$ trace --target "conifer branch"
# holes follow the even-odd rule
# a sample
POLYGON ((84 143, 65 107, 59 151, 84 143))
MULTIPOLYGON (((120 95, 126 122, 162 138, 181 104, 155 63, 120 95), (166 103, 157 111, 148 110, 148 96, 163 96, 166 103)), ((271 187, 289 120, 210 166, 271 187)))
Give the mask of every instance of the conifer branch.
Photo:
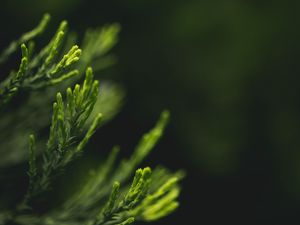
POLYGON ((82 152, 84 147, 99 125, 101 121, 101 114, 97 115, 85 135, 83 128, 87 119, 90 115, 96 101, 98 94, 98 81, 93 80, 92 68, 88 68, 86 72, 86 77, 82 88, 77 84, 72 91, 69 87, 66 94, 67 98, 65 103, 60 92, 57 94, 56 101, 53 105, 52 123, 50 129, 49 137, 46 148, 43 154, 42 168, 36 169, 34 150, 34 137, 30 135, 30 157, 29 166, 30 185, 25 200, 24 204, 29 204, 29 202, 51 188, 51 184, 53 177, 71 161, 77 157, 82 152), (83 134, 85 136, 80 140, 80 139, 83 134))
MULTIPOLYGON (((24 42, 21 46, 22 56, 18 72, 12 71, 10 77, 4 82, 0 84, 1 89, 0 90, 0 108, 9 102, 14 95, 22 89, 34 89, 43 88, 47 86, 56 84, 79 74, 79 70, 69 68, 78 61, 82 51, 75 44, 61 60, 57 61, 58 55, 65 36, 65 31, 67 27, 67 22, 63 21, 60 25, 55 35, 48 45, 43 49, 34 57, 30 61, 29 55, 32 55, 32 46, 30 49, 30 54, 24 42)), ((25 42, 35 37, 43 31, 49 19, 49 16, 45 15, 39 26, 31 32, 24 35, 19 39, 25 42)), ((18 41, 13 43, 18 43, 18 41)))
MULTIPOLYGON (((28 134, 28 124, 33 124, 39 116, 37 132, 47 125, 46 115, 49 103, 54 96, 56 100, 53 104, 51 122, 48 139, 45 144, 39 134, 37 140, 33 134, 29 135, 28 174, 29 179, 27 191, 22 202, 15 209, 0 212, 0 224, 37 225, 51 225, 55 224, 64 225, 127 225, 139 221, 154 221, 171 213, 179 206, 178 199, 180 191, 179 182, 184 175, 180 172, 172 173, 160 166, 152 171, 149 167, 142 169, 136 169, 139 165, 151 151, 160 139, 169 120, 169 112, 164 110, 155 126, 141 138, 129 159, 123 160, 117 165, 118 160, 119 146, 114 147, 107 158, 78 189, 76 193, 55 208, 42 213, 37 212, 38 205, 47 201, 48 193, 54 185, 55 179, 66 167, 70 163, 84 152, 88 142, 103 121, 108 120, 114 116, 120 107, 124 93, 117 87, 113 85, 103 86, 102 90, 109 93, 99 94, 99 82, 94 79, 93 72, 89 65, 94 65, 100 69, 109 65, 114 61, 112 56, 107 53, 117 42, 117 35, 120 29, 118 24, 108 25, 100 29, 91 29, 86 32, 81 50, 75 42, 75 35, 67 32, 67 22, 62 20, 53 37, 39 52, 35 53, 35 44, 34 39, 44 31, 49 21, 50 17, 47 13, 37 27, 12 43, 0 56, 0 64, 4 62, 21 46, 21 58, 19 68, 15 71, 11 71, 10 75, 0 85, 0 109, 7 105, 19 93, 27 93, 28 97, 18 110, 12 110, 10 115, 3 114, 0 118, 0 123, 11 128, 15 118, 24 119, 13 134, 19 134, 14 140, 10 134, 5 137, 13 143, 22 142, 24 134, 28 134), (82 85, 74 84, 85 72, 85 78, 82 85), (128 182, 135 170, 135 174, 132 183, 128 182), (63 95, 61 89, 67 89, 63 95)), ((12 159, 22 152, 17 148, 9 148, 12 159)), ((1 156, 9 152, 4 148, 0 148, 1 156)))
MULTIPOLYGON (((27 40, 22 48, 27 46, 28 54, 27 63, 26 77, 23 73, 19 73, 18 79, 15 79, 17 71, 11 71, 9 76, 0 85, 0 113, 8 109, 10 109, 10 113, 2 113, 0 119, 0 128, 6 130, 6 134, 0 137, 0 141, 2 145, 0 149, 1 158, 0 159, 0 167, 16 164, 26 159, 27 152, 25 151, 27 144, 27 137, 33 128, 36 133, 48 126, 48 118, 51 108, 49 107, 53 98, 57 92, 61 91, 70 86, 73 86, 76 81, 82 77, 87 66, 93 65, 99 70, 109 66, 114 62, 109 59, 113 57, 107 52, 113 47, 117 40, 118 30, 115 24, 105 26, 105 28, 90 29, 95 34, 84 39, 84 55, 85 60, 82 60, 82 52, 76 44, 76 34, 73 32, 69 33, 67 30, 67 22, 62 20, 54 36, 47 45, 38 52, 35 46, 35 36, 31 36, 32 40, 27 40), (49 53, 51 47, 54 43, 55 38, 59 32, 64 32, 64 39, 58 50, 56 63, 51 70, 50 75, 40 74, 42 76, 35 76, 41 67, 49 53), (22 96, 22 101, 18 103, 18 109, 10 108, 6 105, 17 96, 22 96), (17 130, 13 129, 16 122, 18 122, 18 126, 17 130), (107 49, 103 53, 103 45, 107 49), (37 123, 36 118, 40 118, 37 123), (94 45, 97 41, 98 45, 94 45), (93 46, 87 48, 85 46, 93 46), (110 43, 109 45, 103 43, 110 43), (70 56, 69 60, 66 59, 70 56)), ((121 107, 124 96, 124 92, 120 86, 107 81, 102 83, 104 91, 98 97, 96 108, 92 113, 93 118, 99 111, 104 113, 103 121, 107 121, 114 117, 121 107)), ((40 140, 36 140, 39 146, 40 140)))
POLYGON ((159 219, 173 212, 179 205, 176 199, 178 198, 180 190, 178 186, 179 177, 174 176, 169 178, 161 187, 150 193, 150 185, 154 182, 151 178, 151 168, 145 168, 137 170, 131 186, 126 194, 121 199, 118 197, 120 194, 120 184, 117 182, 113 185, 111 193, 104 208, 98 215, 93 224, 94 225, 122 224, 129 220, 132 221, 151 221, 159 219))

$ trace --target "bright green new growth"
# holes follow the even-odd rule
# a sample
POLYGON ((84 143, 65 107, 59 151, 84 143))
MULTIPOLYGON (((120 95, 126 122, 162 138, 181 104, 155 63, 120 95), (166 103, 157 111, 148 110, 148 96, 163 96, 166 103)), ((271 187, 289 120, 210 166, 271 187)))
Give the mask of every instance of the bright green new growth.
MULTIPOLYGON (((63 92, 68 87, 73 86, 76 81, 82 78, 88 66, 93 66, 95 72, 106 68, 115 62, 115 57, 108 51, 116 44, 118 37, 118 33, 120 29, 118 24, 113 24, 107 25, 102 28, 90 29, 85 33, 82 44, 76 43, 77 35, 73 32, 68 32, 66 21, 61 22, 56 32, 47 44, 39 51, 35 48, 37 40, 35 40, 46 28, 50 19, 50 15, 45 15, 42 21, 38 27, 29 32, 32 35, 26 35, 13 42, 21 44, 22 55, 21 64, 17 70, 12 70, 4 81, 0 83, 0 111, 11 111, 8 113, 2 113, 0 120, 0 128, 6 130, 5 134, 0 135, 0 155, 0 168, 17 164, 24 161, 27 157, 27 151, 25 151, 27 144, 27 136, 33 131, 37 133, 48 126, 49 121, 48 116, 51 112, 51 103, 57 92, 63 92), (17 110, 10 110, 9 104, 13 98, 21 98, 22 98, 17 110), (19 122, 16 128, 16 120, 19 122), (35 118, 39 118, 38 122, 35 118)), ((103 112, 103 122, 107 122, 120 110, 124 96, 124 92, 121 86, 108 81, 101 81, 101 87, 104 91, 99 93, 95 107, 92 113, 93 117, 99 112, 103 112)), ((13 54, 20 48, 17 46, 8 51, 6 50, 1 54, 2 62, 6 61, 13 54)), ((41 144, 41 140, 37 140, 37 145, 41 144)))
MULTIPOLYGON (((124 225, 131 224, 137 221, 152 221, 157 220, 172 213, 179 205, 177 200, 180 192, 179 182, 183 176, 182 172, 172 173, 160 166, 152 171, 149 167, 141 169, 136 169, 151 151, 160 139, 169 120, 169 111, 163 111, 156 125, 140 139, 130 159, 124 159, 118 164, 120 148, 117 146, 112 149, 107 159, 100 163, 98 168, 91 172, 84 182, 77 187, 75 192, 62 203, 41 213, 38 209, 47 203, 47 198, 52 189, 57 177, 61 176, 67 165, 80 156, 85 150, 87 144, 101 124, 114 116, 120 107, 123 93, 120 88, 111 84, 100 86, 99 92, 99 82, 94 79, 92 68, 86 66, 93 65, 97 68, 105 68, 115 60, 107 54, 117 41, 118 25, 107 26, 101 29, 88 30, 83 41, 82 50, 74 42, 74 35, 67 35, 67 22, 63 21, 50 41, 40 52, 34 54, 34 44, 32 40, 44 31, 50 19, 50 15, 45 15, 37 27, 12 43, 0 56, 0 63, 5 61, 17 50, 17 46, 21 45, 22 56, 18 71, 12 71, 7 79, 0 84, 0 110, 8 107, 18 93, 28 93, 28 100, 21 105, 18 113, 12 110, 10 115, 12 119, 17 118, 25 118, 24 130, 21 123, 18 129, 20 136, 27 135, 26 124, 35 121, 37 116, 41 122, 37 124, 37 132, 47 126, 47 120, 44 114, 48 114, 50 110, 43 111, 54 97, 56 99, 52 107, 52 115, 48 139, 46 140, 39 135, 29 134, 28 147, 28 175, 29 179, 27 191, 22 201, 15 206, 16 210, 0 210, 0 224, 49 225, 57 224, 66 225, 124 225), (82 85, 74 84, 76 77, 80 78, 85 71, 85 78, 82 85), (31 91, 43 93, 43 97, 31 91), (27 118, 28 112, 35 116, 27 118), (133 181, 129 182, 134 172, 133 181), (106 92, 101 95, 101 90, 106 92)), ((20 159, 8 158, 10 164, 20 162, 20 159)), ((3 114, 3 118, 11 118, 7 114, 3 114)), ((2 121, 7 127, 10 123, 2 121)), ((19 137, 11 140, 23 140, 19 137)))
MULTIPOLYGON (((26 46, 25 43, 42 33, 45 29, 51 16, 45 15, 38 27, 30 32, 24 35, 17 41, 13 42, 10 46, 14 46, 21 42, 22 57, 18 72, 12 72, 8 78, 1 84, 2 88, 0 95, 0 106, 7 104, 11 99, 14 96, 22 89, 33 89, 42 88, 59 83, 74 76, 79 74, 79 71, 75 69, 71 69, 71 66, 78 61, 82 51, 76 45, 72 46, 68 53, 64 55, 60 60, 58 57, 60 48, 64 40, 66 28, 67 28, 67 22, 63 21, 60 25, 55 35, 46 47, 40 51, 41 52, 32 58, 28 57, 33 54, 31 47, 30 52, 26 46)), ((15 47, 9 47, 2 55, 0 58, 0 62, 6 60, 9 55, 13 53, 16 49, 15 47)), ((31 46, 34 45, 31 41, 31 46)))
POLYGON ((98 81, 93 80, 92 68, 87 68, 86 75, 82 88, 76 84, 74 89, 68 88, 66 92, 67 97, 66 102, 64 102, 61 93, 57 93, 56 101, 53 105, 52 123, 51 124, 49 137, 43 156, 42 168, 38 169, 35 162, 36 161, 34 136, 30 134, 30 146, 29 171, 30 183, 24 204, 38 196, 49 189, 53 175, 63 168, 72 160, 81 153, 83 149, 99 125, 102 117, 100 112, 95 118, 86 133, 83 128, 92 111, 98 95, 98 81), (81 136, 85 136, 82 139, 81 136))

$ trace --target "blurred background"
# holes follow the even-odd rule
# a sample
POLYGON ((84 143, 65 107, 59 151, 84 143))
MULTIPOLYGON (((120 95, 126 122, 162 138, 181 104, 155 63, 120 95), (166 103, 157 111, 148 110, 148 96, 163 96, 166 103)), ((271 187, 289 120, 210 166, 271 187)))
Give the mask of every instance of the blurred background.
POLYGON ((166 108, 171 111, 172 119, 164 138, 146 161, 150 165, 163 164, 173 170, 185 168, 187 175, 182 185, 181 206, 177 212, 155 224, 219 224, 223 223, 240 224, 300 224, 300 71, 299 67, 300 37, 299 1, 259 0, 230 0, 226 1, 214 0, 164 0, 127 1, 71 0, 2 0, 0 12, 2 16, 0 42, 1 48, 5 46, 14 38, 33 27, 45 12, 49 12, 53 17, 52 24, 54 28, 61 19, 68 19, 71 29, 82 34, 86 28, 98 26, 113 22, 119 22, 122 28, 118 45, 113 50, 118 59, 116 64, 103 72, 101 76, 111 79, 125 87, 127 95, 123 109, 115 119, 98 132, 94 146, 119 143, 123 149, 132 149, 139 137, 153 125, 161 111, 166 108))

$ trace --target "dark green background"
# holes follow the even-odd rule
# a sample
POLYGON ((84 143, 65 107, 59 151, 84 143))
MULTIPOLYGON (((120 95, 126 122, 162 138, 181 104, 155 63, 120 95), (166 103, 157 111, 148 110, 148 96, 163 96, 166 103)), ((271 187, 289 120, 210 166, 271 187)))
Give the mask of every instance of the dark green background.
POLYGON ((2 0, 0 12, 3 18, 0 22, 1 28, 0 46, 4 46, 12 39, 35 25, 44 12, 51 12, 55 26, 62 19, 70 20, 71 28, 82 33, 88 27, 101 25, 111 22, 119 22, 122 27, 119 43, 114 51, 118 57, 118 63, 112 68, 104 71, 104 76, 125 85, 127 92, 126 103, 123 110, 115 120, 98 133, 97 141, 111 144, 118 143, 125 149, 132 148, 142 133, 150 128, 163 108, 169 108, 172 114, 172 120, 164 138, 147 161, 154 164, 161 163, 173 169, 184 168, 187 172, 187 177, 183 182, 183 192, 181 198, 181 207, 175 214, 155 224, 300 224, 300 73, 299 69, 300 35, 299 2, 290 0, 283 1, 235 0, 222 1, 180 0, 117 1, 51 0, 2 0))

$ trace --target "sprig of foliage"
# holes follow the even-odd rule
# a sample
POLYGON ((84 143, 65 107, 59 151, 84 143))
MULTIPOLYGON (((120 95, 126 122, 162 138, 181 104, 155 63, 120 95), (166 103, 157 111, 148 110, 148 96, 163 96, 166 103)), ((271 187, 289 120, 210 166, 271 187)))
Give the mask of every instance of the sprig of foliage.
POLYGON ((174 176, 170 178, 159 188, 153 192, 149 193, 151 182, 151 170, 149 167, 137 170, 133 181, 129 190, 121 199, 119 198, 120 192, 120 182, 115 182, 108 200, 105 206, 99 214, 93 225, 118 224, 130 224, 136 220, 153 221, 165 216, 174 211, 179 205, 176 200, 179 194, 179 188, 177 184, 178 178, 174 176))
MULTIPOLYGON (((78 62, 82 50, 76 45, 72 46, 70 50, 59 60, 58 55, 61 46, 64 40, 66 28, 67 28, 67 22, 63 21, 60 25, 55 35, 46 47, 43 48, 36 56, 31 59, 30 57, 33 53, 31 47, 30 53, 24 42, 21 46, 22 56, 20 65, 17 72, 12 71, 9 77, 1 84, 2 88, 0 92, 0 107, 8 103, 11 99, 14 96, 22 89, 33 89, 42 88, 59 83, 76 75, 78 75, 79 71, 75 69, 70 69, 72 65, 78 62)), ((32 31, 24 35, 17 41, 10 45, 14 46, 21 41, 26 42, 37 36, 39 34, 44 30, 50 18, 49 15, 45 15, 38 27, 32 31)), ((10 47, 11 50, 3 52, 3 56, 7 57, 16 49, 10 47)))
MULTIPOLYGON (((152 175, 151 168, 138 169, 130 186, 126 183, 131 174, 131 172, 121 176, 124 166, 114 169, 119 147, 114 147, 105 163, 100 166, 77 192, 60 207, 56 208, 45 217, 40 218, 39 223, 45 224, 78 224, 77 221, 81 221, 81 224, 91 225, 114 224, 129 224, 135 221, 151 221, 156 220, 169 214, 175 210, 178 206, 177 200, 180 190, 178 183, 183 177, 182 172, 173 174, 162 168, 156 168, 152 175), (122 180, 116 181, 117 178, 122 180)), ((123 164, 128 168, 134 169, 153 148, 161 136, 169 117, 169 113, 165 111, 154 128, 143 136, 135 151, 134 155, 144 156, 142 157, 132 157, 127 160, 123 160, 123 164), (142 146, 148 146, 146 151, 142 146)))
POLYGON ((111 189, 111 185, 116 181, 120 183, 125 183, 130 177, 136 168, 144 159, 150 152, 159 140, 168 121, 169 117, 169 113, 166 111, 164 111, 161 116, 155 127, 143 136, 140 141, 130 159, 122 160, 121 164, 115 169, 113 169, 119 151, 119 147, 114 147, 108 159, 104 165, 100 166, 93 176, 89 179, 79 192, 74 195, 73 198, 69 199, 64 206, 65 217, 70 217, 77 216, 82 212, 83 214, 87 214, 92 211, 97 211, 97 203, 103 201, 103 197, 104 198, 109 195, 111 189))
POLYGON ((36 163, 35 144, 33 135, 30 136, 30 146, 29 171, 30 183, 28 191, 23 204, 27 204, 35 198, 47 191, 51 186, 51 180, 55 173, 63 168, 72 160, 80 154, 91 137, 101 122, 101 114, 97 115, 82 139, 81 137, 84 132, 84 126, 92 111, 97 99, 99 82, 93 80, 92 68, 88 68, 86 72, 86 77, 81 88, 79 84, 75 85, 74 89, 68 88, 66 92, 66 102, 64 102, 61 93, 57 93, 56 101, 53 105, 52 123, 51 124, 49 137, 46 148, 43 154, 42 168, 37 168, 36 163))
MULTIPOLYGON (((97 68, 102 68, 112 63, 113 57, 106 54, 116 43, 119 26, 115 24, 100 29, 88 30, 83 41, 82 50, 74 43, 74 35, 67 35, 67 22, 63 21, 59 26, 54 36, 47 45, 34 55, 34 43, 32 39, 41 34, 45 29, 51 16, 45 15, 37 27, 12 43, 0 56, 0 63, 5 61, 17 50, 17 46, 21 45, 22 55, 19 70, 11 72, 7 79, 0 84, 0 109, 4 108, 19 93, 28 93, 27 103, 21 104, 19 112, 12 110, 9 118, 20 114, 26 117, 33 116, 28 122, 36 120, 36 115, 47 114, 47 110, 40 113, 40 107, 46 107, 55 94, 55 101, 52 108, 52 116, 48 140, 32 134, 29 135, 28 175, 29 179, 27 191, 22 201, 13 209, 0 210, 0 224, 45 225, 57 224, 62 225, 124 225, 131 224, 137 221, 154 221, 170 214, 179 206, 178 199, 180 191, 178 183, 183 177, 183 172, 172 173, 163 167, 158 167, 153 171, 148 167, 141 169, 136 169, 159 141, 169 120, 169 112, 164 110, 155 126, 140 139, 130 159, 124 159, 117 165, 120 148, 115 146, 107 158, 87 179, 82 186, 78 185, 76 192, 62 203, 52 208, 47 208, 44 212, 37 209, 48 201, 48 195, 55 183, 55 178, 60 175, 72 161, 82 154, 88 142, 100 125, 102 118, 107 120, 111 119, 119 108, 123 95, 118 88, 110 94, 99 95, 99 82, 94 79, 92 68, 86 66, 95 64, 97 68), (86 75, 82 85, 74 84, 84 71, 86 75), (61 88, 66 89, 65 94, 60 93, 61 88), (132 182, 129 181, 135 170, 135 174, 132 182), (107 114, 102 117, 101 111, 107 114), (41 93, 46 94, 41 97, 41 93)), ((18 130, 19 138, 28 132, 22 124, 18 130)), ((46 126, 48 120, 40 118, 39 130, 46 126)), ((106 91, 115 90, 104 85, 102 89, 106 91)), ((5 122, 7 128, 13 122, 5 122)))
POLYGON ((84 51, 81 62, 83 63, 82 67, 86 66, 85 64, 91 62, 94 58, 95 62, 93 66, 97 69, 105 67, 110 64, 114 62, 114 58, 111 56, 106 57, 103 61, 103 56, 107 54, 109 51, 118 41, 117 36, 120 30, 120 26, 117 24, 113 24, 111 25, 107 25, 101 28, 92 29, 88 29, 85 34, 82 44, 84 51), (101 60, 99 63, 99 58, 101 60))
MULTIPOLYGON (((26 159, 26 154, 27 137, 33 129, 36 133, 48 126, 48 116, 51 111, 51 103, 53 98, 57 92, 62 91, 69 86, 73 86, 75 82, 82 77, 87 67, 91 65, 98 71, 107 67, 114 63, 116 59, 108 51, 116 44, 118 37, 118 33, 120 29, 118 24, 107 25, 102 28, 89 29, 86 33, 80 48, 76 42, 76 34, 73 32, 68 32, 66 21, 62 21, 53 37, 46 46, 39 51, 35 50, 35 38, 41 34, 46 28, 51 16, 46 14, 37 28, 21 36, 18 40, 13 42, 21 45, 23 57, 22 56, 20 69, 11 71, 9 76, 0 85, 0 128, 7 132, 0 136, 0 142, 1 144, 0 153, 3 157, 0 158, 0 168, 18 163, 26 159), (8 104, 14 99, 12 98, 22 96, 22 101, 19 101, 17 110, 11 110, 8 104), (38 122, 35 118, 39 118, 38 122), (18 122, 18 126, 14 125, 18 122)), ((124 96, 124 92, 120 86, 110 82, 101 82, 104 88, 108 90, 99 94, 95 110, 91 113, 95 116, 99 111, 104 113, 103 121, 107 121, 113 117, 120 109, 124 96), (100 102, 101 108, 98 107, 100 102)), ((20 47, 18 46, 13 48, 9 47, 10 51, 5 50, 2 54, 3 59, 7 60, 20 47)), ((37 145, 41 144, 40 139, 37 139, 37 145)), ((15 46, 14 43, 9 46, 15 46)))

